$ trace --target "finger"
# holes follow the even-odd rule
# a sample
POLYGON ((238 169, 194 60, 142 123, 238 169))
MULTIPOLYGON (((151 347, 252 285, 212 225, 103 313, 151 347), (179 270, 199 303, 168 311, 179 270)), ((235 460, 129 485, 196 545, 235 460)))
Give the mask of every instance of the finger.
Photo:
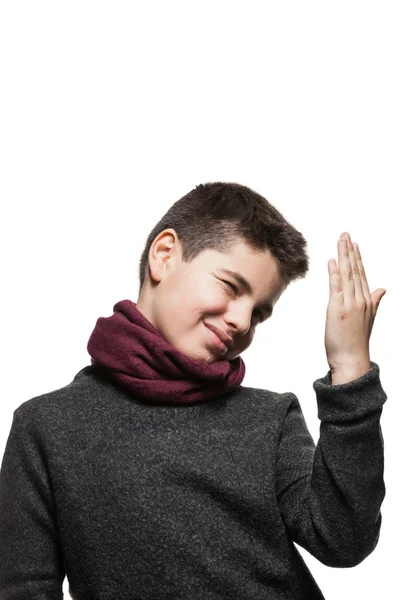
POLYGON ((354 243, 353 244, 355 257, 357 261, 360 275, 360 279, 362 286, 363 291, 365 299, 370 299, 371 297, 368 283, 361 255, 358 244, 354 243))
POLYGON ((353 274, 349 254, 349 250, 347 245, 347 241, 345 238, 341 237, 338 242, 338 264, 342 282, 343 293, 343 297, 345 304, 350 302, 355 299, 355 294, 353 274))
POLYGON ((342 301, 343 291, 341 277, 338 267, 334 259, 330 259, 328 262, 329 280, 330 291, 330 295, 336 299, 340 298, 342 301))
POLYGON ((354 290, 356 300, 364 300, 365 297, 362 285, 359 265, 357 259, 355 255, 353 244, 350 235, 347 240, 347 245, 352 272, 353 276, 354 290))

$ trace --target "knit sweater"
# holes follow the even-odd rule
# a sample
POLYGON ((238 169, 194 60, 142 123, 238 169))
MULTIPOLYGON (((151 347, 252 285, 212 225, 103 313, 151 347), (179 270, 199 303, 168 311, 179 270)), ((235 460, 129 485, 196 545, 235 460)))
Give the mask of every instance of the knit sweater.
POLYGON ((139 400, 113 382, 98 365, 85 366, 66 387, 24 401, 15 411, 0 470, 0 600, 57 600, 63 598, 62 585, 66 575, 73 600, 286 600, 320 600, 324 598, 294 542, 329 567, 353 567, 361 562, 376 548, 381 526, 381 505, 385 495, 383 449, 380 416, 387 397, 381 385, 378 365, 371 361, 371 370, 354 381, 332 386, 331 373, 313 382, 321 427, 318 443, 313 442, 296 394, 241 386, 221 398, 190 405, 159 405, 139 400))

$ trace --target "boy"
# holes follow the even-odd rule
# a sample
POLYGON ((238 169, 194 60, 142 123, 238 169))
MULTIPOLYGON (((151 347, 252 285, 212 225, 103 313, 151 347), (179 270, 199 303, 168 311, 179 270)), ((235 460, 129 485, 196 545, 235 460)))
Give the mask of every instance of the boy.
POLYGON ((381 506, 385 493, 383 477, 383 443, 379 419, 387 397, 380 383, 379 366, 369 359, 369 337, 383 288, 370 293, 359 250, 346 233, 338 243, 338 261, 328 262, 330 291, 325 336, 329 373, 314 382, 321 424, 319 441, 315 447, 296 395, 241 386, 246 371, 240 354, 251 344, 257 327, 272 315, 274 305, 292 280, 305 276, 308 268, 305 239, 267 200, 246 186, 219 182, 200 185, 176 202, 150 233, 140 261, 140 293, 136 304, 127 299, 115 304, 112 317, 99 318, 87 345, 92 364, 83 368, 69 385, 25 402, 16 409, 3 460, 0 481, 0 600, 62 598, 62 583, 66 574, 73 600, 143 600, 158 599, 323 600, 323 595, 293 543, 301 545, 327 566, 350 567, 359 564, 377 545, 381 523, 381 506))

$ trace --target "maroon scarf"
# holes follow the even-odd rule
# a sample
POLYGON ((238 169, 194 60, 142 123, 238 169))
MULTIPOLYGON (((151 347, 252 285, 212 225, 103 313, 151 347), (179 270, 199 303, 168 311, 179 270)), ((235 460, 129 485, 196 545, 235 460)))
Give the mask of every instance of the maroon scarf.
POLYGON ((110 317, 97 319, 96 325, 89 339, 87 347, 93 363, 102 365, 110 375, 114 379, 134 395, 151 402, 162 404, 191 404, 221 396, 232 391, 242 383, 245 373, 245 365, 240 356, 231 361, 223 360, 209 364, 190 358, 170 344, 154 327, 131 300, 123 300, 114 305, 114 314, 110 317))

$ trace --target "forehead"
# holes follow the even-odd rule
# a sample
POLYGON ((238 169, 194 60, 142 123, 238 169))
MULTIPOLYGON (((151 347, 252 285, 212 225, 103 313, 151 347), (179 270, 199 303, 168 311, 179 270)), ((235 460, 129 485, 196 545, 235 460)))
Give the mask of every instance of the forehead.
POLYGON ((267 274, 275 280, 280 280, 280 275, 278 263, 272 254, 269 249, 259 250, 251 248, 248 244, 240 241, 233 245, 225 252, 214 251, 214 259, 215 263, 228 270, 235 271, 243 280, 242 282, 244 286, 249 291, 247 279, 245 274, 248 273, 250 278, 252 273, 265 278, 267 274))

